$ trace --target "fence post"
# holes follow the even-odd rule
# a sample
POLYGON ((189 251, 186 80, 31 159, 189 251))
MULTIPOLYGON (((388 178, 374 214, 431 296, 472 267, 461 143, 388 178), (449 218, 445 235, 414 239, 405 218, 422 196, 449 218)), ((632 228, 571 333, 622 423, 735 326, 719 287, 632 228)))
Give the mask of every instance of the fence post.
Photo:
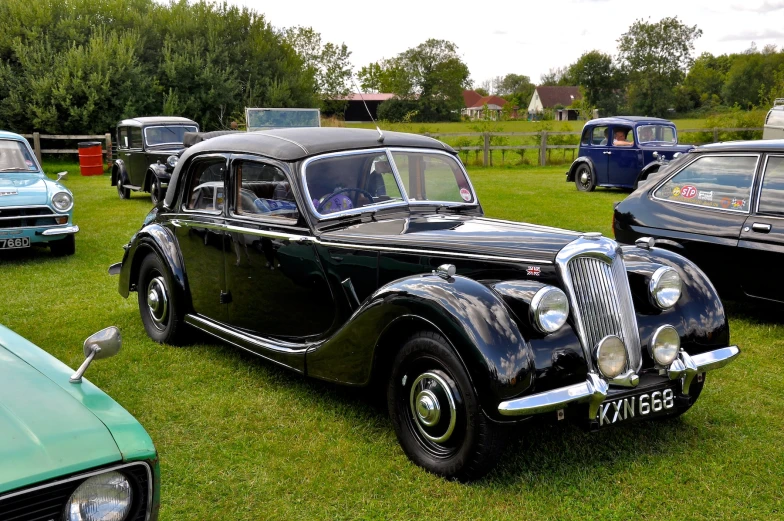
POLYGON ((541 135, 540 152, 540 166, 545 166, 547 157, 547 131, 543 130, 541 135))
POLYGON ((34 132, 33 135, 34 148, 34 152, 40 165, 42 162, 42 158, 40 140, 40 132, 34 132))
POLYGON ((106 157, 106 162, 109 166, 112 162, 113 157, 112 156, 112 143, 111 136, 110 132, 105 134, 106 157))
POLYGON ((719 129, 715 127, 713 129, 713 142, 715 143, 719 141, 719 129))
POLYGON ((484 135, 484 158, 483 165, 484 167, 488 167, 490 163, 489 154, 490 150, 489 152, 490 137, 489 133, 485 132, 484 135))

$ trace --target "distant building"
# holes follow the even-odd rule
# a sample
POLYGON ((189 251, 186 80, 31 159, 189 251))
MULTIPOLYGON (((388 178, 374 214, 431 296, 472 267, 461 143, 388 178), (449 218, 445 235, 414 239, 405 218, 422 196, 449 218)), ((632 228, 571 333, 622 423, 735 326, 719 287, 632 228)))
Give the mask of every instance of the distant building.
MULTIPOLYGON (((471 119, 479 119, 484 117, 485 105, 488 112, 487 116, 493 120, 500 119, 504 107, 509 102, 496 95, 483 96, 475 91, 471 90, 463 90, 463 96, 466 107, 460 112, 471 119)), ((516 113, 511 116, 515 117, 516 113)))
POLYGON ((393 98, 395 95, 391 93, 356 93, 350 93, 347 97, 342 97, 334 98, 335 101, 347 101, 347 105, 343 115, 345 121, 364 122, 372 121, 368 114, 368 109, 375 120, 378 120, 377 114, 378 106, 383 102, 393 98), (365 107, 366 103, 367 109, 365 107))
POLYGON ((528 108, 528 113, 529 119, 541 119, 544 112, 548 110, 552 111, 556 120, 578 120, 578 110, 568 108, 577 100, 583 99, 577 86, 538 86, 535 90, 528 108))

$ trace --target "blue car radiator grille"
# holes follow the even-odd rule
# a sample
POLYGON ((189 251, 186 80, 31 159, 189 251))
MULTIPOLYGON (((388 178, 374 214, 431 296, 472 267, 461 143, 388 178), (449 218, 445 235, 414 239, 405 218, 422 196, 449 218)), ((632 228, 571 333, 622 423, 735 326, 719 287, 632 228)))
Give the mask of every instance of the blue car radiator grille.
POLYGON ((42 226, 53 226, 57 224, 55 220, 54 212, 47 206, 33 206, 29 207, 7 208, 0 207, 0 229, 7 228, 33 227, 42 226))

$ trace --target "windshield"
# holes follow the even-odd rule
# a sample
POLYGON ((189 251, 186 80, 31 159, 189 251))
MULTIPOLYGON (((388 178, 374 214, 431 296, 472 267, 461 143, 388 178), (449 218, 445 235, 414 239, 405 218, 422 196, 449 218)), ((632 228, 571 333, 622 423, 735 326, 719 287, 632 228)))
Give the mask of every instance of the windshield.
POLYGON ((178 145, 182 145, 185 132, 198 132, 197 126, 186 126, 178 125, 176 126, 162 126, 146 127, 144 131, 147 146, 168 145, 173 144, 178 145))
POLYGON ((677 144, 677 137, 675 127, 664 125, 642 125, 637 127, 638 143, 649 143, 654 142, 670 144, 677 144))
POLYGON ((319 109, 276 109, 254 108, 246 108, 246 115, 247 131, 253 131, 280 128, 315 127, 320 127, 320 113, 319 109))
POLYGON ((39 171, 28 145, 20 141, 3 139, 0 139, 0 172, 22 172, 39 171))
POLYGON ((401 203, 437 202, 441 204, 458 203, 475 203, 475 197, 465 174, 457 161, 449 155, 435 152, 411 151, 391 151, 392 163, 385 151, 372 151, 328 156, 314 159, 306 165, 305 174, 306 192, 317 214, 321 216, 338 213, 350 213, 359 208, 401 203))

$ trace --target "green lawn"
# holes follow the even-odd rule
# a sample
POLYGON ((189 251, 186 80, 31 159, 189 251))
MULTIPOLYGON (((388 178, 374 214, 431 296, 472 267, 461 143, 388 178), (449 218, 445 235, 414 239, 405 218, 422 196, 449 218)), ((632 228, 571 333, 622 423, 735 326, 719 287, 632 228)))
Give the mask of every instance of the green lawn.
MULTIPOLYGON (((135 193, 129 201, 119 200, 107 177, 80 177, 74 165, 67 165, 72 177, 66 181, 76 198, 75 222, 80 226, 75 257, 53 259, 45 249, 0 256, 3 296, 0 300, 0 321, 75 368, 80 363, 83 338, 113 323, 123 330, 124 350, 115 358, 94 363, 86 377, 109 393, 144 424, 158 447, 163 473, 161 520, 360 519, 508 519, 512 520, 567 519, 780 519, 784 517, 784 340, 773 311, 747 305, 731 307, 732 338, 744 351, 736 363, 710 376, 698 404, 680 420, 636 424, 591 434, 569 425, 535 426, 510 445, 499 468, 482 481, 469 485, 443 481, 410 463, 400 449, 386 414, 359 392, 307 380, 204 336, 200 343, 183 349, 155 344, 144 334, 135 299, 124 300, 117 294, 117 278, 107 275, 108 264, 121 260, 122 248, 150 208, 149 197, 135 193)), ((599 190, 591 194, 579 193, 563 180, 563 168, 471 169, 472 179, 489 216, 610 233, 612 203, 625 197, 624 192, 599 190)), ((48 164, 50 174, 64 165, 48 164)))

